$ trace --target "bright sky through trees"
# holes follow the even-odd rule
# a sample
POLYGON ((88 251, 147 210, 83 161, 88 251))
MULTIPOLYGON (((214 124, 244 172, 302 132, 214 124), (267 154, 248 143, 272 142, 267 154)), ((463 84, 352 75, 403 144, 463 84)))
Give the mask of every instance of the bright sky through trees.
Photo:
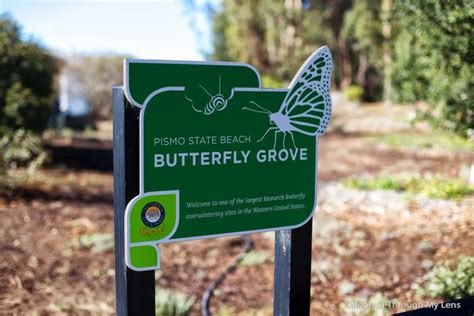
POLYGON ((0 0, 0 12, 9 14, 22 25, 24 34, 35 39, 51 50, 60 53, 115 54, 128 54, 138 58, 193 60, 204 60, 203 51, 208 51, 210 46, 209 33, 210 27, 204 14, 199 13, 189 14, 182 1, 161 0, 153 1, 127 1, 59 0, 53 1, 41 0, 0 0))

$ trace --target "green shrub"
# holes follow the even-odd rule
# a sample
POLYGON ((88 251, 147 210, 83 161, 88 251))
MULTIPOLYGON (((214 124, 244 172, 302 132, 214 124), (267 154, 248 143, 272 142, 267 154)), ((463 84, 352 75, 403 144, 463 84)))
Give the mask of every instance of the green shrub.
POLYGON ((393 89, 393 97, 396 102, 412 102, 425 99, 432 106, 421 116, 435 127, 453 131, 465 137, 474 132, 474 76, 474 66, 472 51, 473 15, 474 5, 472 1, 462 0, 449 1, 427 0, 394 1, 394 23, 397 35, 394 42, 393 89))
POLYGON ((431 175, 420 177, 405 175, 400 175, 396 176, 390 175, 384 175, 384 176, 368 178, 347 178, 342 181, 345 186, 361 190, 394 190, 412 193, 420 193, 430 198, 445 199, 460 199, 468 195, 474 194, 474 188, 457 179, 446 179, 435 175, 431 175))
POLYGON ((190 298, 186 296, 186 294, 180 292, 176 292, 168 290, 156 288, 156 293, 155 299, 156 311, 156 316, 183 316, 188 315, 194 303, 194 298, 190 298))
POLYGON ((29 166, 29 171, 34 170, 47 156, 42 149, 41 139, 37 135, 47 127, 47 121, 53 107, 54 92, 54 77, 57 71, 58 61, 38 44, 30 41, 25 41, 18 24, 6 15, 2 14, 0 18, 0 172, 21 166, 29 166))
POLYGON ((362 87, 355 85, 351 85, 343 91, 344 96, 347 101, 361 101, 364 94, 364 91, 362 87))
POLYGON ((452 269, 448 263, 445 263, 437 265, 425 276, 426 282, 424 286, 420 290, 418 294, 435 298, 441 298, 447 300, 457 299, 474 295, 474 257, 462 256, 458 258, 456 266, 452 269))
POLYGON ((32 172, 47 160, 47 154, 43 149, 41 139, 33 133, 22 129, 20 129, 13 132, 4 133, 0 138, 0 172, 4 172, 8 170, 12 170, 21 167, 28 167, 27 171, 32 172))
POLYGON ((35 132, 40 132, 46 128, 48 117, 52 109, 55 92, 54 85, 54 77, 58 68, 58 61, 38 44, 30 41, 23 40, 19 25, 6 15, 0 15, 0 126, 4 129, 9 129, 13 130, 21 128, 35 132))
POLYGON ((5 105, 3 108, 3 126, 12 129, 23 128, 33 132, 39 132, 45 129, 52 109, 52 99, 47 97, 40 97, 34 93, 32 89, 24 86, 19 82, 15 82, 7 91, 5 101, 5 105))

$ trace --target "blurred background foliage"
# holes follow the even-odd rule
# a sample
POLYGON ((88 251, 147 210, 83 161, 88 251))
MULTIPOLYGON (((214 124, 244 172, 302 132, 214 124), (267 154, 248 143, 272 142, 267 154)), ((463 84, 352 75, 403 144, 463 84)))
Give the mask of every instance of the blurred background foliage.
POLYGON ((90 106, 89 113, 89 120, 92 126, 95 121, 111 119, 112 115, 112 102, 111 87, 116 86, 121 86, 123 77, 123 58, 128 58, 131 56, 86 56, 78 55, 68 60, 64 68, 64 72, 75 79, 80 84, 84 95, 89 102, 90 106))
POLYGON ((32 132, 39 132, 45 129, 48 118, 51 111, 55 91, 54 78, 58 70, 58 60, 41 47, 38 43, 22 40, 19 26, 6 16, 0 18, 0 124, 0 128, 14 130, 22 128, 32 132))
POLYGON ((428 102, 429 108, 419 113, 419 117, 430 122, 433 126, 451 130, 465 137, 471 136, 474 128, 473 108, 473 65, 472 42, 474 19, 474 2, 466 0, 438 1, 434 0, 377 0, 373 1, 355 0, 317 1, 313 0, 257 1, 228 0, 223 2, 222 6, 211 11, 213 22, 213 50, 209 57, 214 60, 239 60, 255 65, 264 76, 272 78, 272 82, 280 82, 282 86, 289 82, 305 59, 319 46, 326 45, 331 49, 334 60, 334 86, 336 90, 344 90, 355 84, 363 89, 363 101, 379 101, 403 103, 428 102))
POLYGON ((122 85, 122 70, 123 58, 128 56, 92 56, 74 55, 68 58, 56 57, 40 44, 27 38, 22 34, 20 25, 7 14, 1 14, 0 19, 0 170, 7 171, 13 171, 20 167, 27 167, 30 172, 47 160, 47 155, 43 148, 43 132, 48 128, 55 127, 59 111, 61 75, 67 76, 69 81, 73 81, 72 89, 88 101, 89 108, 86 117, 78 119, 86 129, 94 126, 97 121, 111 119, 112 113, 111 87, 122 85))
MULTIPOLYGON (((433 0, 373 0, 289 0, 279 1, 263 0, 253 1, 229 0, 217 5, 207 4, 213 34, 212 51, 207 55, 210 60, 242 61, 252 64, 262 73, 264 85, 268 87, 284 87, 289 83, 301 64, 317 47, 328 45, 333 53, 334 63, 333 87, 344 92, 349 101, 383 101, 387 104, 425 102, 430 105, 417 112, 416 120, 429 121, 434 127, 450 130, 466 137, 472 136, 474 130, 473 115, 473 95, 474 91, 472 41, 474 18, 474 2, 466 0, 437 1, 433 0)), ((22 36, 20 26, 7 15, 1 15, 0 21, 0 132, 2 137, 18 133, 24 136, 11 137, 18 141, 42 132, 48 125, 48 119, 54 110, 54 102, 59 96, 59 74, 67 74, 75 80, 89 105, 86 126, 94 126, 96 121, 112 119, 110 87, 122 84, 122 56, 89 56, 77 55, 67 58, 55 57, 39 44, 22 36)), ((16 147, 32 152, 28 147, 29 142, 16 147)), ((11 156, 28 156, 25 152, 11 156)), ((190 7, 195 7, 192 1, 187 1, 190 7)))
MULTIPOLYGON (((334 60, 333 88, 342 92, 346 100, 356 104, 369 101, 384 101, 385 105, 421 102, 428 105, 419 107, 413 122, 429 122, 434 128, 452 131, 466 138, 471 138, 474 132, 473 103, 474 91, 472 42, 474 19, 474 2, 466 0, 454 0, 441 2, 434 0, 373 0, 288 0, 280 1, 264 0, 252 1, 228 0, 218 4, 206 4, 206 8, 211 22, 213 41, 207 58, 213 60, 242 61, 253 65, 261 72, 264 86, 273 88, 286 87, 302 63, 314 50, 323 45, 330 46, 334 60)), ((71 127, 83 126, 93 130, 98 122, 111 119, 112 113, 110 87, 122 84, 122 56, 88 56, 77 54, 65 57, 56 57, 38 43, 23 36, 19 24, 4 13, 0 18, 0 140, 0 168, 5 170, 28 165, 37 166, 47 159, 42 147, 41 133, 48 127, 56 126, 58 118, 71 127), (65 76, 71 84, 72 94, 86 101, 88 109, 79 120, 59 115, 60 85, 65 76)), ((186 2, 190 8, 200 8, 191 0, 186 2)))
POLYGON ((41 146, 41 139, 36 136, 47 127, 48 119, 53 109, 55 93, 55 77, 59 68, 59 60, 51 55, 40 45, 32 41, 23 40, 19 25, 3 14, 0 18, 0 171, 26 165, 36 166, 46 158, 41 146))
MULTIPOLYGON (((421 102, 429 106, 419 107, 414 122, 425 121, 439 129, 449 130, 467 138, 474 134, 473 102, 474 92, 472 41, 474 20, 474 2, 466 0, 437 1, 433 0, 371 0, 290 0, 278 1, 264 0, 252 1, 228 0, 218 4, 205 5, 211 22, 213 37, 212 47, 206 58, 214 60, 242 61, 253 65, 261 72, 264 86, 274 88, 286 86, 304 61, 314 50, 323 45, 330 46, 334 60, 333 88, 342 92, 349 102, 384 101, 385 105, 421 102)), ((5 13, 0 18, 0 134, 4 148, 1 161, 2 168, 23 165, 38 156, 41 141, 37 136, 56 121, 50 115, 58 112, 60 78, 66 75, 74 84, 73 91, 86 101, 88 108, 81 126, 94 127, 98 121, 112 119, 110 87, 122 84, 122 56, 86 56, 77 54, 66 58, 55 57, 38 43, 22 36, 20 26, 5 13)), ((184 1, 192 8, 198 7, 191 1, 184 1)))
POLYGON ((464 1, 406 0, 395 3, 394 17, 397 33, 393 44, 395 48, 394 56, 393 97, 396 102, 412 102, 425 99, 432 106, 430 110, 423 113, 425 118, 438 127, 445 128, 464 135, 473 130, 474 124, 474 80, 472 75, 474 71, 473 39, 474 15, 474 1, 464 1))

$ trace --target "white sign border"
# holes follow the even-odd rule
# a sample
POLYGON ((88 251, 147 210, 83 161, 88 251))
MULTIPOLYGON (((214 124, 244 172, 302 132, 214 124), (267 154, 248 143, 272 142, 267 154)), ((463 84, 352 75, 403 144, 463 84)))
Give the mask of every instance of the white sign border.
MULTIPOLYGON (((126 220, 125 224, 126 248, 126 265, 135 270, 140 271, 159 269, 159 250, 158 245, 167 243, 187 241, 224 237, 237 236, 248 234, 268 232, 295 229, 304 225, 314 216, 317 208, 318 178, 318 147, 319 137, 315 137, 315 165, 314 204, 311 213, 301 224, 290 226, 226 233, 174 239, 170 239, 176 231, 179 224, 179 210, 174 230, 163 240, 130 244, 128 225, 131 207, 135 201, 142 197, 167 192, 174 193, 178 192, 177 207, 177 211, 179 208, 179 190, 162 191, 143 193, 144 182, 143 153, 143 146, 140 146, 140 160, 139 164, 140 170, 140 194, 129 202, 126 209, 125 216, 126 220), (158 258, 158 267, 134 268, 129 261, 129 252, 132 245, 136 246, 145 245, 153 245, 157 252, 158 258)), ((152 98, 160 93, 171 91, 184 91, 185 87, 166 87, 158 89, 149 94, 142 105, 135 101, 131 96, 129 89, 129 84, 128 67, 130 62, 145 63, 167 63, 190 64, 244 66, 253 70, 256 74, 259 81, 259 88, 234 88, 235 92, 241 91, 246 92, 272 92, 279 91, 288 93, 295 82, 293 79, 288 89, 269 89, 261 87, 261 80, 259 72, 252 66, 244 63, 220 62, 206 62, 184 61, 124 59, 124 79, 125 87, 124 92, 128 100, 134 105, 141 109, 140 114, 140 128, 139 132, 140 144, 142 144, 143 138, 143 119, 145 110, 152 98)), ((295 78, 308 67, 307 61, 309 60, 322 49, 328 49, 324 46, 317 50, 310 56, 297 73, 295 78)))

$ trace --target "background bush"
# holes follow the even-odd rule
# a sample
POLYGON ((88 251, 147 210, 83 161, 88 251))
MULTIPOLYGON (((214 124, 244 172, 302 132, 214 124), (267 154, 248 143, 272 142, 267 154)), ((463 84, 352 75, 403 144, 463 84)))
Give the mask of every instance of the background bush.
POLYGON ((351 85, 343 91, 344 96, 347 101, 361 101, 364 94, 364 91, 362 87, 355 85, 351 85))
POLYGON ((32 171, 38 166, 42 164, 47 158, 46 152, 43 150, 40 137, 24 129, 19 129, 17 130, 8 132, 0 136, 0 170, 12 170, 20 167, 24 167, 28 166, 30 172, 32 171))
POLYGON ((461 0, 447 1, 425 0, 395 1, 395 21, 398 34, 394 43, 393 99, 398 102, 413 102, 425 99, 430 105, 429 110, 422 113, 424 118, 431 122, 434 126, 450 130, 465 136, 474 128, 474 75, 473 54, 474 2, 461 0))
POLYGON ((52 109, 55 94, 54 85, 54 77, 57 71, 58 61, 36 43, 22 40, 22 36, 18 25, 6 15, 0 15, 0 22, 0 132, 4 133, 6 128, 12 130, 22 128, 34 132, 40 132, 46 128, 49 115, 52 109))
POLYGON ((425 276, 426 282, 423 288, 421 289, 420 294, 427 296, 440 298, 448 300, 457 299, 470 296, 474 296, 474 257, 461 256, 458 260, 456 265, 453 269, 448 263, 441 264, 436 266, 425 276))
POLYGON ((52 110, 55 96, 55 87, 54 82, 58 67, 58 61, 39 45, 30 41, 24 40, 18 25, 6 15, 0 15, 0 169, 11 168, 29 164, 36 165, 43 161, 45 156, 41 146, 41 140, 37 135, 47 127, 48 119, 52 110))

